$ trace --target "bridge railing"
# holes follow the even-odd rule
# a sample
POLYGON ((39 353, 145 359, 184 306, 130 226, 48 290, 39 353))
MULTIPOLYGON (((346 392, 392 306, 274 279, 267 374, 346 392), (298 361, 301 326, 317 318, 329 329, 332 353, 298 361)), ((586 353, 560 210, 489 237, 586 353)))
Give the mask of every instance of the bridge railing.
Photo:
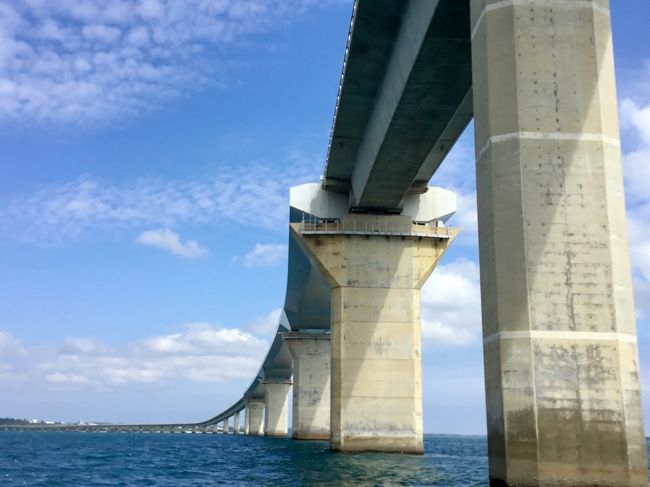
POLYGON ((437 222, 423 223, 414 223, 394 222, 387 219, 372 220, 366 219, 358 220, 353 218, 348 220, 334 219, 320 219, 305 215, 300 223, 299 228, 300 233, 306 235, 334 235, 338 234, 345 235, 364 235, 415 237, 426 238, 449 239, 453 235, 450 227, 443 226, 437 222))

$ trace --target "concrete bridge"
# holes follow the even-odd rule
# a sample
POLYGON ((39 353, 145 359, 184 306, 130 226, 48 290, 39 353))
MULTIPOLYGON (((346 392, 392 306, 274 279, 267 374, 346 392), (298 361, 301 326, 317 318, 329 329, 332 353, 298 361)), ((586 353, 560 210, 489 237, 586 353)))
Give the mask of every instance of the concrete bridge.
POLYGON ((248 435, 288 435, 288 394, 293 384, 292 438, 329 440, 333 450, 423 453, 422 394, 419 291, 458 231, 444 225, 456 210, 455 194, 428 185, 430 179, 473 117, 475 135, 490 485, 527 486, 647 486, 647 465, 639 380, 639 366, 626 226, 609 7, 608 0, 355 0, 325 171, 320 182, 292 188, 288 280, 284 311, 270 349, 257 374, 236 404, 206 422, 192 425, 125 426, 116 428, 163 432, 224 430, 240 433, 242 410, 248 435))

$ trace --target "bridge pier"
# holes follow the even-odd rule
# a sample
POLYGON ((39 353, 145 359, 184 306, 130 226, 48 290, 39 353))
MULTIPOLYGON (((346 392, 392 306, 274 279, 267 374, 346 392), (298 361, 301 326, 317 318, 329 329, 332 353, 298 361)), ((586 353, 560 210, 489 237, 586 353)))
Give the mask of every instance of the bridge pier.
POLYGON ((263 423, 264 411, 265 404, 263 399, 248 399, 245 401, 246 407, 246 418, 247 434, 255 436, 264 435, 263 423))
POLYGON ((315 232, 302 233, 300 224, 292 224, 292 232, 326 277, 331 287, 331 448, 336 451, 374 451, 423 453, 421 344, 420 327, 420 289, 453 239, 454 232, 450 230, 449 238, 435 238, 431 229, 431 238, 413 236, 418 230, 425 234, 431 228, 413 224, 409 216, 346 215, 340 226, 354 231, 348 234, 324 231, 319 235, 320 227, 314 227, 315 232))
POLYGON ((328 440, 330 436, 330 355, 331 351, 330 342, 330 333, 322 332, 288 332, 282 335, 293 357, 293 387, 292 438, 299 440, 328 440))
POLYGON ((646 486, 648 472, 641 403, 635 317, 628 250, 609 5, 606 0, 564 2, 471 0, 472 46, 479 231, 489 455, 491 485, 524 486, 646 486))
POLYGON ((229 433, 229 418, 225 418, 223 421, 222 428, 222 432, 224 435, 229 433))
POLYGON ((267 436, 286 436, 288 433, 288 393, 291 386, 291 381, 281 379, 277 380, 271 379, 266 379, 263 381, 265 396, 265 415, 264 434, 267 436))
POLYGON ((239 435, 240 431, 240 413, 238 410, 233 416, 233 434, 238 435, 239 435))

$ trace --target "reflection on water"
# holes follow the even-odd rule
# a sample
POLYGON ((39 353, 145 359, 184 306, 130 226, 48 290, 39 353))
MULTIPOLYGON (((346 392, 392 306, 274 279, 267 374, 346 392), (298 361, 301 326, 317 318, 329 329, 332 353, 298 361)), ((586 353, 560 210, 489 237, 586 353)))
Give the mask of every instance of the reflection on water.
POLYGON ((426 436, 425 441, 425 456, 381 454, 330 454, 327 443, 320 444, 318 448, 314 445, 300 445, 290 449, 289 456, 293 458, 296 469, 296 478, 304 485, 339 485, 343 486, 374 485, 404 485, 487 486, 487 454, 485 437, 426 436))

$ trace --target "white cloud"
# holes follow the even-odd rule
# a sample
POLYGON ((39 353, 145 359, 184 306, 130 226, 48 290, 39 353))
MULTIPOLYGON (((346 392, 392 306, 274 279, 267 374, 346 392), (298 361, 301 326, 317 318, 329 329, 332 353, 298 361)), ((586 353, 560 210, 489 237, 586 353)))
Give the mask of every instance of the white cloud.
POLYGON ((121 31, 116 28, 104 25, 96 25, 87 25, 82 28, 82 34, 84 38, 93 41, 97 41, 101 43, 112 43, 121 37, 121 31))
POLYGON ((650 66, 641 78, 645 84, 636 84, 620 104, 621 125, 624 137, 624 170, 628 217, 628 232, 638 318, 646 319, 650 311, 650 83, 647 82, 650 66))
POLYGON ((630 251, 634 269, 642 277, 650 283, 650 206, 640 206, 630 210, 630 215, 628 219, 628 230, 630 241, 630 251))
POLYGON ((252 322, 245 326, 245 329, 256 336, 265 337, 271 337, 277 329, 282 311, 280 308, 276 308, 266 315, 256 319, 252 322))
POLYGON ((461 232, 454 243, 478 247, 478 225, 477 202, 477 196, 475 191, 468 193, 459 193, 458 198, 458 207, 457 212, 449 223, 451 226, 458 227, 461 232))
POLYGON ((448 224, 459 228, 461 232, 453 245, 462 246, 474 247, 478 246, 478 229, 474 158, 474 143, 472 130, 466 130, 431 180, 431 186, 438 186, 456 192, 458 196, 458 209, 448 224))
POLYGON ((243 257, 244 264, 247 268, 258 267, 268 267, 273 266, 280 262, 287 254, 288 250, 288 246, 284 244, 264 244, 256 243, 255 248, 248 253, 243 257))
POLYGON ((11 356, 25 355, 25 350, 22 345, 20 341, 16 337, 9 333, 0 331, 0 362, 4 358, 11 356))
POLYGON ((476 341, 476 335, 472 332, 466 329, 460 328, 455 328, 439 321, 429 321, 423 318, 421 325, 422 340, 427 344, 437 345, 466 346, 476 341))
POLYGON ((238 347, 246 348, 250 342, 263 346, 264 342, 253 337, 247 332, 234 328, 216 328, 204 323, 184 325, 184 332, 151 338, 144 341, 144 346, 153 352, 174 354, 179 353, 198 355, 209 353, 217 353, 229 355, 238 352, 238 347))
POLYGON ((58 348, 58 352, 69 355, 82 354, 89 355, 99 355, 107 352, 109 349, 99 342, 90 338, 76 337, 71 337, 66 339, 62 345, 58 348))
POLYGON ((424 286, 421 293, 422 337, 425 342, 437 345, 451 345, 458 346, 471 344, 477 340, 481 333, 480 283, 479 268, 475 262, 462 258, 448 264, 439 266, 432 275, 424 286))
POLYGON ((650 99, 644 103, 628 98, 621 101, 621 127, 632 137, 635 147, 626 152, 624 163, 627 195, 633 204, 650 200, 650 161, 650 99))
POLYGON ((0 331, 0 350, 4 350, 6 348, 10 348, 14 346, 16 342, 14 337, 8 333, 0 331))
MULTIPOLYGON (((632 266, 635 296, 635 302, 637 310, 637 318, 642 319, 647 318, 650 312, 650 203, 633 205, 628 202, 628 229, 630 254, 632 266)), ((648 182, 648 190, 650 193, 650 182, 648 182)))
POLYGON ((136 238, 135 242, 142 245, 155 247, 167 250, 175 255, 190 258, 198 258, 206 255, 207 251, 203 248, 194 240, 190 240, 182 242, 179 235, 168 228, 144 231, 136 238))
POLYGON ((146 46, 150 41, 150 36, 149 31, 146 27, 140 26, 134 28, 130 30, 126 37, 126 42, 131 45, 138 47, 146 46))
POLYGON ((116 184, 86 176, 61 184, 43 186, 30 193, 0 195, 0 238, 9 238, 45 245, 56 244, 134 229, 141 231, 152 228, 177 228, 192 225, 210 225, 233 223, 268 229, 286 228, 288 220, 288 194, 290 186, 317 179, 322 167, 322 159, 293 152, 278 167, 256 163, 242 164, 237 168, 222 167, 217 175, 203 174, 192 180, 166 180, 147 178, 116 184))
POLYGON ((51 374, 47 374, 45 377, 48 382, 55 383, 88 383, 88 378, 84 376, 80 375, 70 374, 63 374, 58 372, 51 374))
POLYGON ((94 339, 77 337, 67 339, 61 344, 27 346, 8 333, 0 332, 0 384, 28 383, 33 386, 110 388, 133 383, 165 383, 169 381, 212 382, 217 383, 248 380, 256 373, 269 345, 266 340, 255 336, 248 331, 211 325, 206 323, 194 323, 181 326, 177 333, 149 337, 137 342, 118 347, 111 347, 94 339), (5 348, 21 349, 22 353, 5 353, 5 348))
POLYGON ((236 55, 232 52, 253 34, 263 32, 300 14, 309 8, 321 7, 332 2, 319 2, 312 0, 186 0, 179 2, 164 0, 13 0, 0 2, 0 119, 76 123, 105 120, 141 112, 158 105, 165 100, 196 91, 208 85, 224 86, 232 75, 229 67, 236 55))

